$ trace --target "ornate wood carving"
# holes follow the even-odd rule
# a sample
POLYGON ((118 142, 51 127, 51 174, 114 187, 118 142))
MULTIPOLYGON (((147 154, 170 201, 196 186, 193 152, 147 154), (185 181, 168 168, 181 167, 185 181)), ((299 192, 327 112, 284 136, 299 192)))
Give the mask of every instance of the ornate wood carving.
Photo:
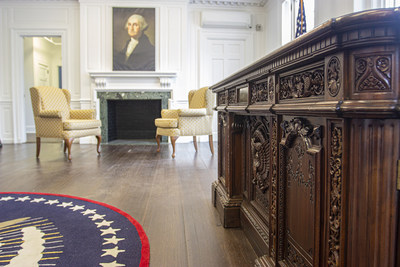
POLYGON ((269 100, 272 101, 274 100, 275 91, 275 87, 274 76, 270 76, 269 78, 268 76, 268 86, 269 100))
POLYGON ((258 102, 268 101, 268 85, 267 80, 264 80, 264 81, 257 83, 253 84, 253 86, 251 92, 251 104, 258 102))
POLYGON ((338 127, 334 127, 331 131, 331 154, 329 160, 329 177, 330 181, 329 188, 330 203, 329 212, 329 234, 328 243, 329 249, 327 266, 340 266, 340 241, 341 233, 342 211, 342 176, 343 172, 342 159, 343 143, 342 128, 338 127))
POLYGON ((283 131, 283 135, 282 139, 285 141, 285 145, 289 145, 289 143, 293 141, 296 136, 300 136, 303 140, 305 144, 307 149, 311 148, 312 144, 312 138, 321 139, 321 126, 316 126, 314 127, 310 125, 306 119, 302 118, 295 118, 290 121, 291 122, 285 121, 282 122, 281 127, 283 131))
MULTIPOLYGON (((278 238, 277 259, 278 261, 283 260, 284 256, 285 224, 285 183, 284 179, 278 179, 278 203, 277 201, 278 209, 278 238)), ((286 147, 283 145, 279 145, 279 162, 280 166, 279 171, 279 177, 285 177, 284 170, 285 169, 281 167, 286 165, 285 159, 286 147)))
MULTIPOLYGON (((219 165, 218 172, 219 180, 224 184, 225 184, 226 168, 226 163, 225 165, 226 157, 226 153, 225 149, 226 143, 224 142, 220 142, 218 143, 219 151, 218 155, 219 159, 218 164, 219 165)), ((228 114, 224 112, 218 112, 218 135, 219 139, 228 134, 227 132, 228 114)))
POLYGON ((272 119, 271 142, 271 173, 271 188, 270 223, 271 228, 270 233, 271 238, 270 245, 270 254, 273 259, 276 255, 277 246, 276 242, 277 234, 276 224, 277 214, 277 195, 278 187, 277 183, 278 173, 278 140, 277 142, 278 134, 278 123, 276 119, 272 119))
POLYGON ((219 117, 219 121, 218 119, 220 125, 225 127, 227 124, 227 113, 221 112, 218 113, 219 117))
POLYGON ((330 95, 330 96, 334 97, 339 93, 341 84, 342 83, 341 79, 341 67, 340 60, 335 56, 329 60, 327 68, 327 81, 328 91, 330 95))
POLYGON ((288 155, 288 159, 286 167, 287 169, 287 187, 291 187, 291 183, 294 182, 310 191, 310 202, 312 203, 314 202, 315 182, 315 168, 310 160, 308 163, 308 167, 306 167, 309 172, 305 174, 303 171, 304 168, 303 163, 303 156, 305 155, 306 149, 303 142, 296 142, 294 149, 289 151, 288 155))
POLYGON ((246 216, 247 218, 254 227, 254 228, 259 235, 265 243, 266 244, 270 243, 269 242, 269 238, 268 231, 267 231, 261 226, 260 221, 255 220, 255 216, 251 214, 252 212, 245 206, 247 205, 242 205, 241 210, 248 216, 246 216))
POLYGON ((230 89, 228 92, 228 104, 233 104, 237 103, 237 90, 235 89, 230 89))
POLYGON ((224 92, 219 92, 218 95, 218 105, 226 105, 226 91, 222 91, 224 92))
POLYGON ((280 77, 279 82, 279 98, 280 100, 296 98, 304 98, 314 96, 319 96, 324 95, 324 72, 323 67, 319 67, 310 70, 286 76, 280 77))
MULTIPOLYGON (((269 175, 270 167, 269 163, 270 157, 270 143, 269 128, 268 121, 263 117, 257 117, 251 124, 251 141, 252 175, 252 182, 263 194, 269 187, 269 175)), ((266 199, 267 203, 269 201, 266 199)))
POLYGON ((302 254, 299 254, 293 245, 289 242, 287 244, 287 258, 294 266, 299 267, 308 267, 312 265, 307 264, 307 263, 301 255, 302 254))
POLYGON ((368 55, 370 56, 355 56, 355 84, 357 92, 370 91, 391 91, 392 64, 392 55, 382 55, 374 56, 368 55))

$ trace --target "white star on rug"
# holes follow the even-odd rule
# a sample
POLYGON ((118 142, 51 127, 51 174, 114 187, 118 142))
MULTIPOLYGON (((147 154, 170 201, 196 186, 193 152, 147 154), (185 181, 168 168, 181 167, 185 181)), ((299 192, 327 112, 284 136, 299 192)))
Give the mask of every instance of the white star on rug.
POLYGON ((119 241, 125 240, 125 238, 116 238, 115 234, 112 238, 104 238, 104 239, 106 242, 101 245, 112 244, 117 245, 119 241))
POLYGON ((14 201, 19 201, 23 202, 29 200, 30 200, 29 196, 24 196, 26 197, 20 197, 14 201))
POLYGON ((124 264, 120 264, 115 261, 114 262, 108 263, 101 263, 99 264, 103 267, 116 267, 125 266, 124 264))
POLYGON ((59 201, 57 200, 49 200, 43 204, 47 204, 51 205, 59 203, 59 201))
POLYGON ((32 200, 31 203, 39 203, 46 200, 47 199, 41 198, 36 198, 32 200))
POLYGON ((65 207, 73 206, 72 202, 62 202, 64 203, 57 205, 57 206, 62 207, 66 208, 65 207))
POLYGON ((92 221, 94 221, 100 219, 105 219, 103 218, 107 215, 102 215, 96 214, 92 216, 90 216, 88 217, 92 219, 92 221))
POLYGON ((110 226, 113 221, 109 221, 103 220, 103 221, 99 223, 94 223, 98 226, 96 227, 99 228, 103 226, 110 226))
POLYGON ((9 196, 7 197, 2 197, 0 200, 1 201, 8 201, 16 198, 9 196))
POLYGON ((76 205, 75 206, 70 208, 71 210, 75 211, 84 209, 85 206, 84 205, 80 206, 76 205))
POLYGON ((102 233, 101 236, 109 234, 113 234, 116 235, 116 232, 121 230, 119 229, 114 229, 110 227, 107 229, 101 229, 99 230, 103 232, 102 233))
POLYGON ((96 209, 90 210, 92 209, 88 209, 85 211, 80 213, 84 214, 82 215, 95 214, 96 213, 96 209))
POLYGON ((103 249, 102 251, 106 252, 102 255, 100 256, 103 257, 109 255, 113 256, 115 258, 117 257, 119 253, 124 252, 126 251, 124 250, 118 250, 118 247, 117 246, 111 249, 103 249))

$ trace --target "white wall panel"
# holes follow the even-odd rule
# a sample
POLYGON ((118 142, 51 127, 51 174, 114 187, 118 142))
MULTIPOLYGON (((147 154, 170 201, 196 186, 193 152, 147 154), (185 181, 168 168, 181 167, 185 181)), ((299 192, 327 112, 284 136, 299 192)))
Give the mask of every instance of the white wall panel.
POLYGON ((66 83, 62 86, 71 91, 71 98, 76 101, 81 98, 85 91, 81 86, 80 61, 81 57, 80 48, 80 16, 79 9, 78 5, 68 7, 68 24, 64 26, 66 30, 63 45, 63 49, 62 60, 63 66, 67 71, 62 74, 66 76, 66 83))
POLYGON ((86 49, 87 55, 87 70, 89 71, 98 70, 98 67, 101 66, 101 48, 104 44, 102 38, 102 30, 101 26, 98 22, 102 20, 101 17, 102 11, 101 7, 95 7, 97 6, 87 9, 87 15, 85 23, 87 28, 87 45, 86 49))
POLYGON ((12 103, 0 102, 0 121, 1 139, 2 143, 13 143, 14 141, 13 131, 12 108, 12 103))
POLYGON ((24 27, 27 25, 31 25, 31 27, 38 26, 42 27, 45 25, 48 27, 55 27, 55 25, 64 25, 68 23, 68 8, 45 7, 47 6, 36 7, 31 4, 26 4, 30 7, 19 7, 13 9, 12 24, 11 26, 15 28, 24 27))
POLYGON ((168 70, 177 71, 181 70, 182 47, 181 45, 182 41, 182 32, 181 25, 183 25, 182 18, 182 8, 169 8, 168 11, 168 38, 169 58, 167 66, 168 70), (172 30, 175 28, 177 30, 172 30))
POLYGON ((8 26, 9 24, 10 10, 6 9, 2 9, 0 13, 1 13, 1 26, 0 24, 1 32, 0 45, 1 49, 0 56, 1 56, 0 73, 0 85, 1 83, 0 93, 1 99, 11 101, 12 97, 10 81, 11 74, 10 69, 10 46, 8 26))

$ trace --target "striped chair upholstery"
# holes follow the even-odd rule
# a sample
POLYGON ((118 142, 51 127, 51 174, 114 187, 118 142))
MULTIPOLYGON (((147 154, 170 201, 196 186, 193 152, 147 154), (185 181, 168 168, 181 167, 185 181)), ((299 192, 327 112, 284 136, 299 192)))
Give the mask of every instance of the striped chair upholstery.
POLYGON ((170 136, 173 149, 172 157, 175 158, 175 142, 179 136, 193 136, 193 140, 195 149, 197 152, 197 141, 196 136, 203 135, 209 135, 209 142, 211 153, 214 153, 213 147, 212 130, 212 122, 214 102, 214 96, 207 86, 196 90, 190 91, 188 97, 189 105, 189 109, 162 110, 161 117, 155 120, 155 124, 157 128, 156 138, 158 145, 158 151, 160 151, 160 136, 170 136))
POLYGON ((90 136, 96 136, 98 142, 97 145, 97 152, 100 153, 101 131, 101 121, 96 119, 95 118, 95 110, 91 109, 83 110, 71 110, 70 106, 71 96, 69 90, 46 86, 38 86, 30 88, 31 98, 36 130, 36 141, 37 147, 36 156, 39 157, 40 151, 40 141, 42 137, 49 138, 60 138, 64 140, 64 153, 68 148, 68 159, 71 160, 71 145, 74 138, 90 136))

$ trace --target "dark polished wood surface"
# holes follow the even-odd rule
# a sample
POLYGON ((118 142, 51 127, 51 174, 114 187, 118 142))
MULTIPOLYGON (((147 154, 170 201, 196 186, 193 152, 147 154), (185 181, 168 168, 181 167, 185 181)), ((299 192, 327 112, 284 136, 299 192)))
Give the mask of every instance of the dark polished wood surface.
POLYGON ((225 230, 221 224, 217 213, 210 200, 210 186, 217 173, 217 155, 211 156, 208 142, 200 142, 196 154, 192 143, 184 144, 177 144, 178 153, 175 159, 171 159, 171 148, 166 143, 160 153, 156 152, 157 145, 102 145, 102 155, 98 157, 94 145, 84 145, 74 144, 74 156, 71 163, 63 153, 62 143, 43 143, 40 159, 35 158, 35 144, 5 145, 0 149, 0 191, 41 192, 72 195, 107 203, 128 213, 142 225, 149 239, 150 245, 150 266, 205 266, 209 267, 252 266, 257 257, 247 240, 242 230, 238 229, 225 230))
POLYGON ((212 201, 222 220, 224 227, 241 227, 258 255, 255 266, 344 266, 395 267, 400 266, 400 66, 400 8, 371 10, 332 19, 308 33, 210 87, 217 96, 219 142, 218 147, 219 158, 217 179, 212 186, 212 201))

